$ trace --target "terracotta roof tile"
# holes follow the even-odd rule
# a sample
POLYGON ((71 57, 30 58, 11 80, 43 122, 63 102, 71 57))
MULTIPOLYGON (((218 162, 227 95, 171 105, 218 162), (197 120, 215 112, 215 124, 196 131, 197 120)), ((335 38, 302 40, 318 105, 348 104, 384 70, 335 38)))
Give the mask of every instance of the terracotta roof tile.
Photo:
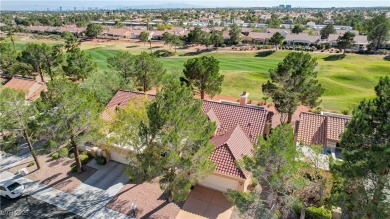
POLYGON ((210 158, 217 166, 215 171, 221 173, 245 179, 249 176, 249 172, 243 170, 236 166, 236 161, 241 160, 244 155, 251 156, 253 147, 252 144, 243 131, 239 125, 237 125, 236 128, 221 136, 217 136, 210 139, 210 142, 215 145, 215 150, 212 154, 210 158))
MULTIPOLYGON (((268 111, 259 108, 245 107, 238 105, 229 104, 212 101, 203 100, 203 112, 208 115, 209 119, 219 124, 216 136, 210 139, 210 142, 214 144, 216 148, 210 158, 217 166, 215 171, 221 173, 241 178, 247 178, 249 173, 237 167, 235 163, 236 161, 241 159, 243 155, 252 156, 252 145, 256 140, 257 136, 263 134, 264 127, 266 122, 271 119, 268 111)), ((115 107, 125 105, 133 96, 145 95, 141 92, 125 91, 119 90, 107 105, 105 110, 101 116, 105 119, 110 119, 110 113, 115 107)), ((155 95, 147 95, 147 98, 152 99, 155 95)))
POLYGON ((217 131, 217 135, 223 135, 229 130, 234 129, 239 124, 249 139, 252 143, 256 141, 257 136, 263 134, 264 126, 267 121, 268 117, 268 111, 261 109, 247 107, 243 107, 238 105, 227 104, 213 101, 203 100, 203 111, 206 113, 213 109, 213 111, 219 120, 221 124, 217 131))
POLYGON ((316 144, 322 145, 325 147, 327 143, 327 140, 331 140, 338 141, 341 133, 344 131, 345 125, 349 120, 349 118, 344 116, 338 116, 329 114, 323 115, 311 113, 302 112, 300 115, 298 129, 296 134, 298 142, 302 142, 307 145, 311 145, 316 144))
POLYGON ((346 123, 350 120, 347 118, 336 117, 332 116, 328 116, 327 119, 327 139, 339 141, 340 134, 342 134, 345 128, 346 123))
POLYGON ((42 82, 37 82, 37 81, 33 79, 21 78, 12 78, 9 82, 4 85, 4 87, 11 88, 21 91, 26 93, 26 99, 29 100, 36 100, 40 95, 41 91, 45 90, 46 88, 46 84, 42 82))

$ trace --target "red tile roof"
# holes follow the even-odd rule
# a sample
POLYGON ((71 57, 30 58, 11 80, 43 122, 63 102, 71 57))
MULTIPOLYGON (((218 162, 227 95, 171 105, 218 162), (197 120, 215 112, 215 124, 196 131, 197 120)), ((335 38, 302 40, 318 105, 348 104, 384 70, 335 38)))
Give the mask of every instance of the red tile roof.
POLYGON ((26 93, 26 99, 29 100, 35 100, 40 97, 40 92, 46 89, 46 84, 42 82, 37 82, 36 80, 32 79, 22 78, 18 78, 14 77, 8 82, 3 87, 12 88, 26 93))
MULTIPOLYGON (((203 112, 209 116, 210 120, 215 121, 219 126, 217 129, 216 135, 210 141, 217 147, 210 158, 217 164, 216 172, 222 173, 245 179, 248 175, 245 171, 240 169, 235 165, 235 161, 241 159, 242 155, 251 155, 252 145, 256 140, 257 136, 262 135, 266 122, 270 122, 271 118, 270 113, 264 109, 253 107, 244 107, 239 105, 203 100, 203 112)), ((119 90, 107 105, 105 110, 101 116, 105 119, 110 119, 108 112, 118 105, 125 105, 132 97, 145 94, 141 92, 127 91, 119 90)), ((147 95, 147 98, 152 99, 155 95, 147 95)))
POLYGON ((327 139, 338 141, 340 136, 344 131, 346 123, 351 119, 347 118, 337 117, 332 116, 328 116, 327 123, 327 139))
POLYGON ((217 135, 222 135, 233 129, 239 124, 251 142, 254 143, 258 135, 262 135, 264 128, 265 124, 269 118, 267 117, 269 113, 268 111, 259 108, 245 107, 238 105, 228 104, 219 102, 204 100, 203 103, 203 111, 206 113, 213 109, 213 111, 220 122, 220 126, 217 130, 217 135))
POLYGON ((245 179, 249 176, 249 172, 248 172, 237 167, 236 162, 237 161, 242 159, 243 155, 251 156, 253 147, 252 144, 243 131, 239 125, 235 126, 237 127, 225 134, 220 136, 213 137, 210 141, 215 146, 215 150, 212 154, 210 158, 216 165, 216 172, 233 176, 245 179))
POLYGON ((345 116, 340 116, 329 114, 323 115, 311 113, 302 112, 300 115, 298 129, 296 134, 298 142, 302 142, 307 145, 311 145, 316 144, 322 145, 325 147, 327 143, 327 140, 339 141, 340 134, 344 131, 345 125, 349 120, 349 118, 345 116))

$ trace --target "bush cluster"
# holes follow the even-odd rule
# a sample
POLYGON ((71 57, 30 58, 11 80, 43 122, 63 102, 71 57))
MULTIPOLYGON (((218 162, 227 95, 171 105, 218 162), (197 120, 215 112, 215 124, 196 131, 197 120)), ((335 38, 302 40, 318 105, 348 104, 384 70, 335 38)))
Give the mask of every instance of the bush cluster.
POLYGON ((97 156, 95 159, 97 163, 101 165, 105 165, 106 163, 106 158, 102 156, 97 156))

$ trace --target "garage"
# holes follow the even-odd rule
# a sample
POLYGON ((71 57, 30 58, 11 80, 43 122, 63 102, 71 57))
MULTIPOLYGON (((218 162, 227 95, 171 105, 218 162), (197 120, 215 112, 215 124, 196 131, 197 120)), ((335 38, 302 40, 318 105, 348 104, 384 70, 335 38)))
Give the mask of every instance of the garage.
POLYGON ((128 155, 127 157, 126 153, 120 153, 113 150, 112 149, 110 154, 111 156, 111 160, 124 164, 129 164, 129 161, 127 159, 128 155))
POLYGON ((212 174, 206 178, 203 182, 199 183, 200 185, 223 192, 226 192, 228 188, 229 189, 237 190, 238 185, 238 181, 230 179, 220 176, 212 174))

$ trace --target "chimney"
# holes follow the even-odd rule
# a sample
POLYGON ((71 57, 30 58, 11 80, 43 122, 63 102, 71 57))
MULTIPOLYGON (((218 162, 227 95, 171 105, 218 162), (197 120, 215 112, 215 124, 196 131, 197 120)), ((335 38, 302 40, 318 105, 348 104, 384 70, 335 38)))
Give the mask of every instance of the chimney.
POLYGON ((240 105, 242 106, 246 106, 249 94, 250 93, 245 92, 247 91, 242 91, 244 92, 240 95, 240 105))

